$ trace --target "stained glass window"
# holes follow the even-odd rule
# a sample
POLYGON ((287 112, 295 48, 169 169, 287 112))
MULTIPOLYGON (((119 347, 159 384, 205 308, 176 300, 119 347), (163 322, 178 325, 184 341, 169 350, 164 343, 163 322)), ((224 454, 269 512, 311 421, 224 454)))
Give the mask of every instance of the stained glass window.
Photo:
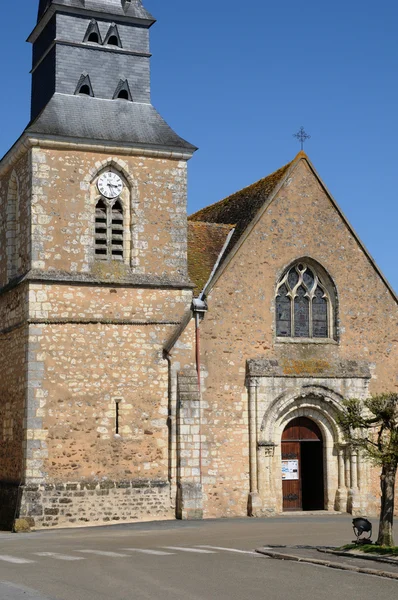
POLYGON ((276 337, 315 338, 326 338, 333 337, 333 307, 330 295, 321 277, 312 266, 299 262, 288 270, 281 279, 277 287, 276 298, 276 337))
POLYGON ((315 291, 312 308, 313 316, 313 337, 317 337, 321 338, 328 337, 328 333, 327 302, 327 298, 326 298, 323 290, 318 286, 315 291))
POLYGON ((310 333, 309 330, 309 301, 305 288, 302 286, 300 286, 297 291, 294 300, 294 337, 309 337, 310 333))
POLYGON ((278 290, 278 294, 276 300, 277 322, 277 336, 284 337, 291 337, 291 301, 288 295, 288 290, 286 285, 282 285, 278 290))

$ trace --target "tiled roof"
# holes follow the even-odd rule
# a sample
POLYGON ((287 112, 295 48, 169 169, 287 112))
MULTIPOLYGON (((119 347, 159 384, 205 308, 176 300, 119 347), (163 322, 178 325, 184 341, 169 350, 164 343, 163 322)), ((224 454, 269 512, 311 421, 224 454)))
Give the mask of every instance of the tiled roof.
MULTIPOLYGON (((231 228, 235 226, 235 230, 230 241, 223 258, 225 258, 237 242, 258 211, 267 200, 277 185, 282 180, 292 163, 289 163, 268 176, 245 188, 233 194, 225 199, 198 211, 189 217, 189 221, 190 225, 209 224, 227 225, 231 228)), ((198 263, 200 260, 198 246, 195 249, 195 259, 198 263)), ((204 259, 208 264, 209 258, 209 254, 204 259)))
POLYGON ((218 223, 231 224, 236 225, 243 221, 247 222, 252 220, 257 211, 261 207, 275 187, 283 177, 292 163, 288 164, 266 177, 218 202, 202 209, 189 217, 189 221, 197 221, 218 223))
POLYGON ((56 93, 36 119, 27 128, 27 133, 57 136, 64 138, 73 138, 86 139, 93 142, 100 141, 124 143, 130 145, 151 146, 186 151, 191 154, 197 148, 177 135, 162 118, 152 105, 119 100, 108 100, 78 95, 74 96, 56 93))
POLYGON ((189 277, 195 285, 194 295, 198 295, 201 292, 209 277, 231 229, 231 225, 189 221, 188 224, 188 267, 189 277))

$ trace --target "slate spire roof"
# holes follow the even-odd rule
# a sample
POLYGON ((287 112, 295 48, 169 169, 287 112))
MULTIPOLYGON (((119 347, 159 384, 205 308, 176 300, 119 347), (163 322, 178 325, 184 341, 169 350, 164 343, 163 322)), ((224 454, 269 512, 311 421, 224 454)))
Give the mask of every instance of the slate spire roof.
POLYGON ((176 134, 152 105, 150 91, 150 28, 155 19, 144 7, 141 0, 39 0, 38 23, 29 39, 33 46, 32 91, 31 121, 26 130, 28 134, 78 143, 121 145, 151 150, 184 153, 188 158, 196 150, 194 146, 176 134), (97 39, 91 41, 87 32, 97 32, 97 39), (114 34, 119 43, 109 43, 114 34))
POLYGON ((98 12, 102 12, 116 16, 125 16, 142 19, 155 21, 152 15, 143 7, 142 0, 39 0, 38 20, 40 20, 48 8, 52 5, 59 5, 60 8, 64 7, 82 9, 98 12))
POLYGON ((26 129, 27 133, 48 136, 54 136, 64 139, 72 138, 88 142, 112 142, 143 147, 167 148, 193 153, 197 148, 176 134, 151 104, 134 103, 123 100, 107 100, 75 95, 75 96, 56 93, 41 113, 26 129))

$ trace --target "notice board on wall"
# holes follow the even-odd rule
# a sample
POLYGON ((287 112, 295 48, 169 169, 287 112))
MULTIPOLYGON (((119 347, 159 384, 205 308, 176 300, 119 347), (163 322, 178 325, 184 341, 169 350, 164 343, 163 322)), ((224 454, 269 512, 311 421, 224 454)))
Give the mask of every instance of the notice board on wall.
POLYGON ((282 460, 282 480, 299 480, 299 460, 282 460))

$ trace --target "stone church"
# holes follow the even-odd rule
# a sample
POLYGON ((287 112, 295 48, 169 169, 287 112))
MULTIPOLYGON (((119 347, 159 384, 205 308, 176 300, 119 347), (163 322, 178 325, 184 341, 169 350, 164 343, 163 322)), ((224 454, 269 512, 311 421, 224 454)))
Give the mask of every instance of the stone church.
POLYGON ((378 473, 345 441, 336 419, 343 399, 398 389, 398 299, 303 152, 270 176, 187 218, 186 166, 196 149, 169 127, 151 104, 149 32, 154 20, 139 0, 40 0, 37 23, 29 38, 33 49, 31 122, 0 163, 0 525, 5 528, 21 517, 37 528, 157 519, 272 515, 285 511, 338 510, 374 514, 379 506, 378 473))

